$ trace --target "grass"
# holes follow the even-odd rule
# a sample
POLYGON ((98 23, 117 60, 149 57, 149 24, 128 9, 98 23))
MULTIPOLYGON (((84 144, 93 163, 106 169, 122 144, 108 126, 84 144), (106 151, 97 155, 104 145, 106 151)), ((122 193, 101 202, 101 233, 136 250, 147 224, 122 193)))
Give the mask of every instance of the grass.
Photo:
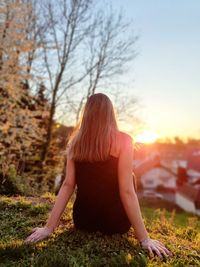
POLYGON ((127 234, 121 235, 105 236, 100 233, 90 234, 74 230, 71 217, 72 207, 72 203, 69 203, 67 209, 62 218, 60 226, 56 230, 49 238, 35 244, 24 244, 24 240, 27 236, 32 228, 38 226, 43 226, 48 216, 48 213, 54 202, 55 196, 50 194, 46 194, 39 198, 17 197, 19 198, 0 196, 0 267, 13 266, 28 267, 32 266, 37 267, 77 267, 81 266, 86 267, 93 267, 136 266, 140 267, 144 266, 175 267, 200 266, 200 250, 199 246, 200 238, 200 222, 199 218, 190 214, 182 212, 178 213, 166 211, 165 209, 160 209, 150 208, 144 205, 141 206, 145 224, 152 238, 161 240, 175 255, 169 259, 161 259, 157 257, 149 258, 145 251, 142 250, 134 236, 134 231, 132 228, 127 234))

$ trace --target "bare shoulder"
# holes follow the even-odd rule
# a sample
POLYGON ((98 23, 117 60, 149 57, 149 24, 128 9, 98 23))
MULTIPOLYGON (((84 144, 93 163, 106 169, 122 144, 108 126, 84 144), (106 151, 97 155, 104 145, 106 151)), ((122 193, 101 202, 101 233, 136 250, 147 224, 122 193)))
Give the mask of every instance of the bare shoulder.
POLYGON ((118 133, 118 140, 122 143, 132 143, 133 141, 132 137, 128 134, 124 132, 120 131, 118 133))
POLYGON ((132 137, 128 134, 124 132, 119 131, 118 134, 118 142, 120 149, 119 149, 120 151, 124 149, 125 148, 129 147, 133 145, 133 141, 132 137))
POLYGON ((119 131, 118 130, 117 135, 116 141, 114 146, 113 147, 112 145, 111 154, 117 157, 119 157, 121 153, 121 151, 128 147, 128 146, 131 147, 132 143, 132 137, 126 133, 119 131))

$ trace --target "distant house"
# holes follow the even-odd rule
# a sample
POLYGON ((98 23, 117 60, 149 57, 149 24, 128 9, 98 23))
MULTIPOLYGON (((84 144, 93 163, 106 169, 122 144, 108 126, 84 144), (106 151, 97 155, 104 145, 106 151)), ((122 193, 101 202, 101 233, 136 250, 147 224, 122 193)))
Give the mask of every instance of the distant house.
POLYGON ((200 171, 200 148, 196 146, 192 147, 189 147, 186 152, 188 154, 186 154, 188 161, 188 169, 194 169, 192 170, 200 171))
POLYGON ((178 173, 178 169, 181 168, 179 167, 187 169, 188 167, 188 161, 184 159, 185 160, 181 159, 176 159, 172 160, 170 168, 174 173, 178 173))
POLYGON ((163 188, 170 189, 175 191, 176 187, 176 183, 177 177, 171 170, 161 165, 151 169, 144 173, 141 177, 141 182, 143 186, 144 189, 155 189, 159 186, 162 186, 163 188))
POLYGON ((176 195, 176 204, 180 207, 186 211, 196 214, 200 216, 200 185, 194 185, 196 186, 186 183, 181 186, 177 188, 176 195))
POLYGON ((188 169, 187 172, 188 179, 188 183, 193 184, 193 185, 196 184, 200 184, 200 172, 192 169, 188 169))

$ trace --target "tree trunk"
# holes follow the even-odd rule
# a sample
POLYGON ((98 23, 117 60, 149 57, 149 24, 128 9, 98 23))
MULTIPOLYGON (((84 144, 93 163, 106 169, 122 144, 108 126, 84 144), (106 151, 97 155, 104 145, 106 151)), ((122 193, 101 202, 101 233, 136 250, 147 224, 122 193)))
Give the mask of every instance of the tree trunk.
POLYGON ((43 148, 41 156, 41 160, 43 166, 44 165, 48 151, 51 141, 52 135, 52 133, 53 119, 55 111, 55 101, 52 101, 52 103, 51 107, 49 120, 48 124, 47 133, 47 137, 45 142, 43 148))

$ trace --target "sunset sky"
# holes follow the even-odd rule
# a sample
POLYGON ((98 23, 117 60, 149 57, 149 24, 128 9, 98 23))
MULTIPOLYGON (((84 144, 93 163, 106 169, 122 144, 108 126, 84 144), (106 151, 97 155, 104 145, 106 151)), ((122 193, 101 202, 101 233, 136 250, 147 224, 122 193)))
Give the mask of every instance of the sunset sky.
POLYGON ((171 137, 177 135, 184 137, 191 136, 196 138, 200 138, 200 0, 138 0, 112 0, 113 8, 123 7, 124 14, 127 19, 133 19, 134 32, 140 36, 136 46, 139 54, 135 60, 130 72, 130 79, 134 80, 132 88, 123 89, 133 91, 140 101, 140 114, 147 124, 147 129, 155 131, 162 137, 166 136, 171 137))

